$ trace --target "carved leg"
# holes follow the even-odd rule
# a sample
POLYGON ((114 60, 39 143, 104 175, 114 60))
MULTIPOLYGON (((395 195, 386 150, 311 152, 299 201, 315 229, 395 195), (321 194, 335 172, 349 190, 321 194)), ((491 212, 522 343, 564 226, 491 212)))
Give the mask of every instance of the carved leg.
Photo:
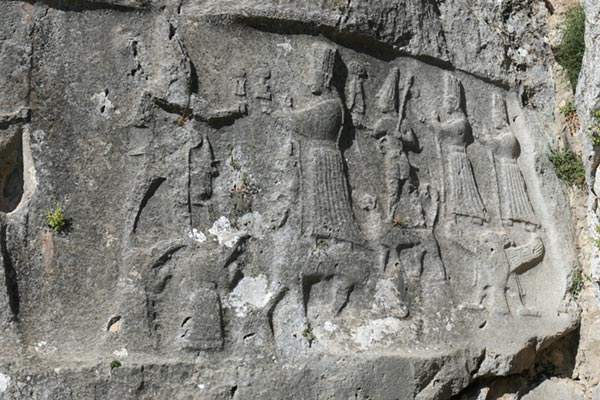
POLYGON ((336 276, 333 281, 333 314, 336 316, 340 314, 347 305, 349 301, 350 296, 354 288, 354 284, 348 277, 344 276, 336 276))
POLYGON ((400 190, 402 183, 398 175, 397 171, 391 171, 387 170, 386 173, 387 201, 387 223, 393 223, 398 204, 400 195, 400 190))

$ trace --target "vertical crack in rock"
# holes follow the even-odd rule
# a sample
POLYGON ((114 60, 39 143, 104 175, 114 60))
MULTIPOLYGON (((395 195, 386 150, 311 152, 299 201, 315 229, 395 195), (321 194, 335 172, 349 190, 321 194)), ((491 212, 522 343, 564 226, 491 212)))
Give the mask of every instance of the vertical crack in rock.
POLYGON ((2 256, 2 261, 5 279, 5 285, 9 301, 10 312, 11 312, 13 321, 18 321, 20 304, 20 296, 16 270, 15 270, 8 248, 7 233, 8 227, 5 223, 0 228, 0 252, 2 256))

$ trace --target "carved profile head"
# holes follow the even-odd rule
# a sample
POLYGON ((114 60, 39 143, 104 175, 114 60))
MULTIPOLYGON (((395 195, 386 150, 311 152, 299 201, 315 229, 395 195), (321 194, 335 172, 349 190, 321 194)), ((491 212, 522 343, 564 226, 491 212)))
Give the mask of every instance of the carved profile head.
POLYGON ((366 78, 366 71, 365 66, 361 63, 356 61, 352 61, 348 63, 348 70, 350 75, 359 77, 360 78, 366 78))
POLYGON ((312 76, 311 85, 313 94, 318 95, 322 94, 330 89, 333 76, 335 62, 337 51, 334 47, 324 43, 314 43, 311 48, 312 52, 312 76))
POLYGON ((450 114, 461 110, 462 104, 462 85, 460 81, 450 73, 445 73, 444 106, 446 113, 450 114))
POLYGON ((508 125, 508 119, 506 107, 506 103, 504 99, 501 95, 497 94, 493 94, 492 103, 493 110, 492 111, 493 124, 496 129, 502 129, 508 125))

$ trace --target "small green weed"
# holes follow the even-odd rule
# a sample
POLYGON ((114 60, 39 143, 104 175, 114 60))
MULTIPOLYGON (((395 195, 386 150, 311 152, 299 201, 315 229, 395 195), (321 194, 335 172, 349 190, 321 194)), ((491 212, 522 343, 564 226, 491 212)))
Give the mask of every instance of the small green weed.
POLYGON ((577 298, 585 286, 585 282, 591 280, 589 276, 585 274, 582 270, 578 269, 571 274, 571 281, 569 286, 568 291, 573 297, 577 298))
POLYGON ((600 251, 600 225, 597 225, 595 226, 596 238, 593 239, 595 245, 598 250, 600 251))
POLYGON ((582 161, 577 154, 570 150, 565 146, 562 150, 558 149, 551 149, 548 158, 553 165, 557 176, 566 183, 573 186, 583 186, 585 183, 585 169, 582 161))
POLYGON ((333 7, 339 11, 346 11, 346 10, 348 6, 348 1, 346 0, 333 0, 333 7))
POLYGON ((577 81, 580 73, 585 47, 585 14, 581 4, 569 9, 564 13, 562 23, 562 39, 555 51, 556 60, 564 69, 574 90, 577 85, 577 81))
POLYGON ((309 347, 313 345, 312 344, 316 339, 316 337, 313 332, 311 328, 307 326, 302 330, 301 335, 308 341, 309 347))
POLYGON ((65 218, 63 208, 58 206, 51 210, 46 210, 45 213, 46 225, 57 232, 61 232, 66 226, 67 222, 65 218))
POLYGON ((566 101, 564 105, 559 108, 559 112, 565 117, 570 115, 575 112, 576 112, 576 108, 575 103, 573 99, 570 99, 566 101))
POLYGON ((600 109, 590 110, 591 123, 590 121, 591 125, 587 134, 588 137, 592 143, 596 146, 600 146, 600 109))
POLYGON ((239 161, 233 158, 231 158, 230 164, 231 168, 237 171, 239 171, 241 168, 239 161))
POLYGON ((327 248, 328 244, 326 241, 322 240, 318 240, 315 246, 317 250, 325 250, 323 249, 327 248))
POLYGON ((119 360, 113 359, 110 364, 111 371, 112 370, 118 368, 122 366, 122 364, 119 360))

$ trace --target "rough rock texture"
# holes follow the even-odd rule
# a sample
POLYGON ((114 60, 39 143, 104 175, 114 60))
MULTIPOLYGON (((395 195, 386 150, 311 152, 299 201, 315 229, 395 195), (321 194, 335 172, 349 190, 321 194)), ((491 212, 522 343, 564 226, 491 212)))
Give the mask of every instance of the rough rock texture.
POLYGON ((566 190, 552 171, 546 154, 553 137, 555 103, 551 53, 547 38, 548 5, 535 0, 472 1, 392 0, 280 0, 82 1, 0 2, 0 223, 1 273, 0 398, 14 399, 440 399, 545 398, 546 393, 569 389, 558 380, 540 384, 540 377, 570 377, 578 338, 578 311, 566 289, 569 275, 578 264, 566 190), (60 234, 44 226, 44 211, 62 205, 69 222, 60 234))

